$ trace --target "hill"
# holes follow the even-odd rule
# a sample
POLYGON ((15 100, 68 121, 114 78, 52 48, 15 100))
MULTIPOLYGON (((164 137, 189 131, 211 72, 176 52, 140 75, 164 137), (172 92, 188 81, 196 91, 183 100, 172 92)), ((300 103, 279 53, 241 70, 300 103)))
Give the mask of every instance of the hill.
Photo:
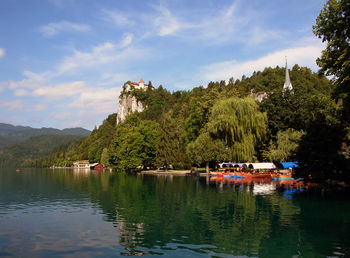
POLYGON ((21 142, 26 140, 33 136, 46 135, 66 135, 87 136, 92 132, 83 128, 68 128, 61 130, 53 128, 34 128, 26 126, 15 126, 10 124, 0 123, 0 148, 12 144, 21 142))
MULTIPOLYGON (((153 90, 133 89, 121 92, 121 96, 132 95, 147 108, 142 112, 137 112, 128 116, 126 120, 116 126, 116 114, 110 115, 101 126, 80 142, 67 145, 52 153, 48 157, 37 160, 36 166, 46 166, 66 164, 76 160, 87 159, 91 162, 103 161, 119 168, 142 165, 150 167, 163 166, 161 156, 168 155, 171 164, 176 168, 188 168, 192 165, 201 165, 194 162, 186 152, 188 145, 196 140, 207 126, 213 109, 219 102, 233 97, 244 98, 261 93, 267 96, 263 101, 257 103, 260 112, 267 113, 267 122, 265 136, 255 145, 255 154, 249 159, 262 161, 271 159, 274 150, 273 146, 278 146, 278 133, 284 135, 286 129, 291 128, 295 131, 305 130, 313 121, 317 113, 334 104, 330 97, 333 90, 333 85, 326 77, 313 73, 309 68, 296 65, 289 71, 294 90, 293 93, 283 94, 282 90, 285 76, 285 67, 266 68, 262 71, 255 72, 249 77, 244 76, 240 79, 226 81, 210 82, 206 87, 200 86, 188 91, 180 91, 170 92, 161 85, 153 90)), ((287 158, 291 157, 289 152, 287 158)))
POLYGON ((55 149, 62 145, 67 144, 82 138, 82 136, 74 135, 65 135, 47 135, 33 136, 28 139, 23 141, 19 143, 13 144, 3 147, 0 151, 0 167, 29 167, 33 165, 33 161, 41 157, 49 155, 55 149))

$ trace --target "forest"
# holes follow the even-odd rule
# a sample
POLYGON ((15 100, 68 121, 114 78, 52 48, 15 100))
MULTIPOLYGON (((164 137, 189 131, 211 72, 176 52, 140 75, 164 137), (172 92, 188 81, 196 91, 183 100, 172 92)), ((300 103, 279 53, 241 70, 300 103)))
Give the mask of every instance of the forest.
MULTIPOLYGON (((59 147, 47 157, 43 157, 33 162, 33 166, 46 167, 54 165, 61 166, 70 166, 74 161, 87 159, 91 162, 99 162, 120 170, 129 171, 139 167, 145 168, 170 167, 177 169, 189 169, 193 166, 212 166, 218 162, 232 160, 239 162, 303 160, 305 153, 310 154, 308 148, 310 144, 315 144, 319 135, 311 134, 315 125, 326 123, 331 126, 339 124, 339 114, 340 104, 332 98, 335 88, 333 83, 324 76, 314 73, 308 68, 296 65, 289 71, 294 90, 290 92, 282 92, 285 75, 285 67, 265 68, 262 72, 254 72, 250 78, 244 76, 240 79, 216 82, 210 82, 206 87, 200 86, 188 91, 180 91, 170 92, 161 85, 153 90, 134 89, 126 94, 133 94, 146 107, 145 112, 130 114, 124 122, 116 126, 116 114, 109 115, 102 125, 92 131, 91 135, 81 140, 59 147), (266 93, 267 97, 260 102, 254 100, 255 93, 266 93)), ((349 152, 345 141, 341 143, 345 154, 339 156, 337 162, 346 162, 349 152)), ((340 136, 328 134, 325 127, 324 137, 330 140, 325 142, 333 146, 333 139, 340 136)), ((331 149, 329 145, 323 152, 327 156, 331 149)))

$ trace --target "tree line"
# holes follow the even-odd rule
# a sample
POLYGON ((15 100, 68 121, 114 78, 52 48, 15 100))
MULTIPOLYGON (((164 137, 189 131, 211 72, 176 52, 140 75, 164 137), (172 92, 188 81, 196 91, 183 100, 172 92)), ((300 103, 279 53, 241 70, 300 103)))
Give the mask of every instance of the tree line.
POLYGON ((135 89, 121 94, 131 94, 146 107, 145 112, 130 114, 124 122, 116 126, 115 121, 115 114, 108 117, 99 128, 94 130, 91 135, 80 142, 76 142, 40 161, 36 161, 36 166, 59 161, 66 164, 78 159, 88 159, 92 162, 99 161, 122 170, 130 170, 136 168, 172 167, 178 169, 187 169, 193 166, 204 166, 208 169, 211 165, 221 161, 249 162, 260 161, 299 161, 300 167, 297 172, 299 176, 316 180, 337 179, 350 181, 349 171, 350 109, 350 75, 349 18, 350 6, 347 0, 329 0, 317 19, 314 28, 314 34, 328 44, 317 62, 321 69, 318 73, 312 72, 309 68, 296 65, 289 71, 294 91, 282 92, 285 68, 277 67, 255 72, 249 77, 244 76, 240 79, 231 78, 227 81, 211 82, 206 87, 200 86, 188 91, 178 91, 170 92, 161 85, 152 91, 152 86, 145 90, 135 89), (263 94, 267 96, 260 103, 252 98, 258 94, 263 94), (325 75, 333 77, 330 81, 325 75))

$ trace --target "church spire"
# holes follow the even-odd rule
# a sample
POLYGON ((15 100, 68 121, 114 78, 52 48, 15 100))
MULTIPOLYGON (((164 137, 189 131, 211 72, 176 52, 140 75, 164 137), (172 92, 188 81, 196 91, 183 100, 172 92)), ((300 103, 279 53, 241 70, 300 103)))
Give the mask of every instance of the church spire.
POLYGON ((285 82, 283 88, 283 92, 288 91, 286 90, 292 91, 293 89, 290 79, 287 65, 287 56, 285 57, 286 59, 285 74, 285 82))

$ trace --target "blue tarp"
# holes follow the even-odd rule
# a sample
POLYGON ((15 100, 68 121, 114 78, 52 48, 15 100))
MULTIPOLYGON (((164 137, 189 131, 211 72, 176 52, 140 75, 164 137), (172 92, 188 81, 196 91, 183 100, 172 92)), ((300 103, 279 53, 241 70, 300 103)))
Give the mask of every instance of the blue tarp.
POLYGON ((293 167, 291 168, 295 167, 298 167, 298 163, 296 162, 281 162, 281 164, 282 164, 284 168, 288 168, 293 167))

